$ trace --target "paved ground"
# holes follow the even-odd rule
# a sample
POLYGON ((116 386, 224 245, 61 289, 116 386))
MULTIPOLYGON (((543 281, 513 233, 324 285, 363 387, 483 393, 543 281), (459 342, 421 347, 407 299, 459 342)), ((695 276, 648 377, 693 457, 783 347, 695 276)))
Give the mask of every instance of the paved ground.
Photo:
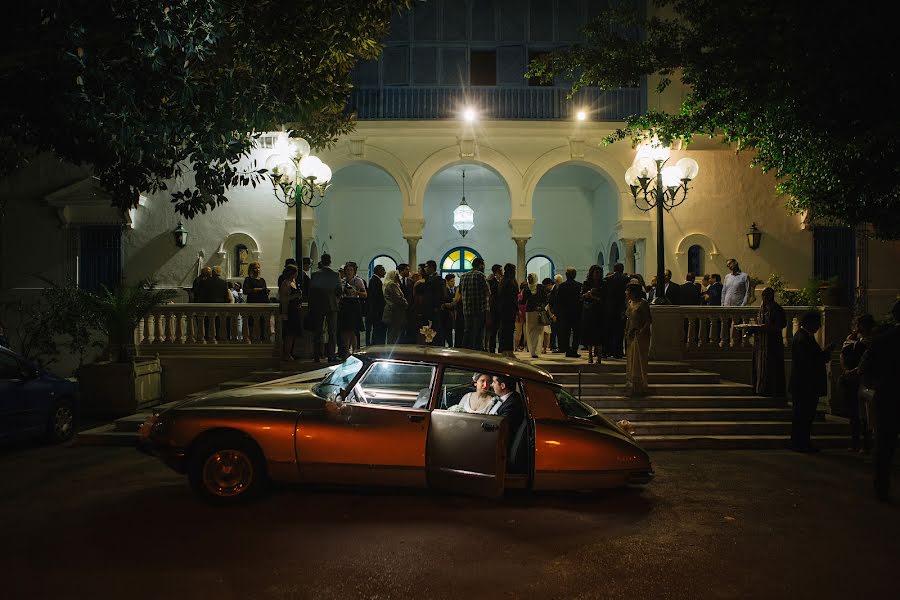
POLYGON ((900 504, 876 504, 872 498, 868 467, 859 456, 837 452, 801 456, 785 451, 687 451, 654 453, 657 480, 646 488, 594 494, 514 495, 498 502, 401 490, 282 489, 257 503, 233 509, 214 509, 195 501, 182 478, 129 448, 20 446, 0 448, 1 598, 358 598, 879 598, 897 597, 887 586, 890 577, 896 578, 900 551, 900 504))

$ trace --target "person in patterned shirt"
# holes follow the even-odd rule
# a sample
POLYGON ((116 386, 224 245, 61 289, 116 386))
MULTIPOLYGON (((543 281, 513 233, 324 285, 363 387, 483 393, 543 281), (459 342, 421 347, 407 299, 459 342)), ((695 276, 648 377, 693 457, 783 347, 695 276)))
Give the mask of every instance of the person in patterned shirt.
POLYGON ((483 259, 479 257, 473 260, 473 269, 465 274, 460 278, 459 285, 464 322, 464 331, 462 347, 477 350, 483 350, 485 327, 489 304, 490 290, 488 283, 484 275, 485 264, 483 259))

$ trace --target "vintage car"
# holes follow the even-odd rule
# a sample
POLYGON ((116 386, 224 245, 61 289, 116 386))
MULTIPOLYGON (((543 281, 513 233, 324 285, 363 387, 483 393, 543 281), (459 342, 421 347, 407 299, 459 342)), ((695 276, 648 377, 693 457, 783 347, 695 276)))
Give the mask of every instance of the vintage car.
POLYGON ((556 384, 549 373, 526 363, 484 352, 422 346, 372 347, 353 355, 317 382, 260 384, 184 401, 151 417, 141 426, 139 448, 160 458, 177 472, 187 474, 193 489, 207 500, 223 504, 241 500, 261 490, 268 481, 429 487, 479 495, 500 496, 506 487, 539 490, 585 490, 647 483, 654 475, 648 455, 627 433, 556 384), (511 376, 525 406, 525 417, 517 431, 509 431, 506 416, 451 411, 473 387, 473 373, 511 376))

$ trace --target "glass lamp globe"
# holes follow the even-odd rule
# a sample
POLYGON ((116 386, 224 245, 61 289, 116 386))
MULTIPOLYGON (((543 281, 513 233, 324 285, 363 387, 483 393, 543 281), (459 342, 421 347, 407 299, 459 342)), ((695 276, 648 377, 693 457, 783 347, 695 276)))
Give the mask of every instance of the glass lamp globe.
POLYGON ((474 211, 466 202, 464 198, 453 212, 453 226, 461 235, 463 238, 474 226, 474 211))
POLYGON ((694 159, 687 157, 678 160, 675 166, 682 171, 682 179, 694 180, 699 171, 699 165, 694 159))
POLYGON ((275 154, 286 156, 290 155, 290 150, 289 136, 288 132, 281 131, 277 136, 273 145, 273 150, 275 154))
POLYGON ((323 164, 321 160, 317 157, 310 155, 299 161, 299 171, 302 178, 306 179, 318 176, 318 171, 323 164))
POLYGON ((626 170, 625 175, 625 181, 627 185, 634 187, 641 185, 638 180, 638 170, 636 166, 631 166, 626 170))
POLYGON ((670 149, 658 141, 654 141, 649 148, 648 156, 655 161, 667 161, 670 155, 670 149))
POLYGON ((656 174, 656 164, 653 159, 652 159, 647 156, 638 157, 633 166, 636 168, 638 177, 653 178, 656 174))
POLYGON ((671 188, 673 187, 677 187, 681 184, 682 170, 675 166, 668 166, 663 168, 662 173, 663 182, 664 186, 671 188))
POLYGON ((323 162, 316 171, 316 183, 323 185, 328 183, 332 177, 332 172, 330 168, 323 162))
POLYGON ((303 138, 293 138, 288 142, 289 152, 290 156, 297 159, 302 159, 306 157, 310 154, 310 144, 303 138))

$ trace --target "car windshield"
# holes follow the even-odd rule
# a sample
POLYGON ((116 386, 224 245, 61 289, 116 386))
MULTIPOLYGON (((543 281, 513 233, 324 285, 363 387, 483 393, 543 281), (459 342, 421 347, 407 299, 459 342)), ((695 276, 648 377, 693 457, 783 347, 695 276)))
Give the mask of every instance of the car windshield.
POLYGON ((598 414, 593 408, 571 395, 562 388, 556 388, 554 391, 560 408, 565 415, 571 417, 586 418, 590 418, 598 414))
POLYGON ((313 388, 313 392, 317 395, 323 398, 328 398, 329 394, 334 393, 340 393, 341 390, 346 389, 356 376, 362 367, 364 362, 354 356, 350 356, 323 380, 313 388))

